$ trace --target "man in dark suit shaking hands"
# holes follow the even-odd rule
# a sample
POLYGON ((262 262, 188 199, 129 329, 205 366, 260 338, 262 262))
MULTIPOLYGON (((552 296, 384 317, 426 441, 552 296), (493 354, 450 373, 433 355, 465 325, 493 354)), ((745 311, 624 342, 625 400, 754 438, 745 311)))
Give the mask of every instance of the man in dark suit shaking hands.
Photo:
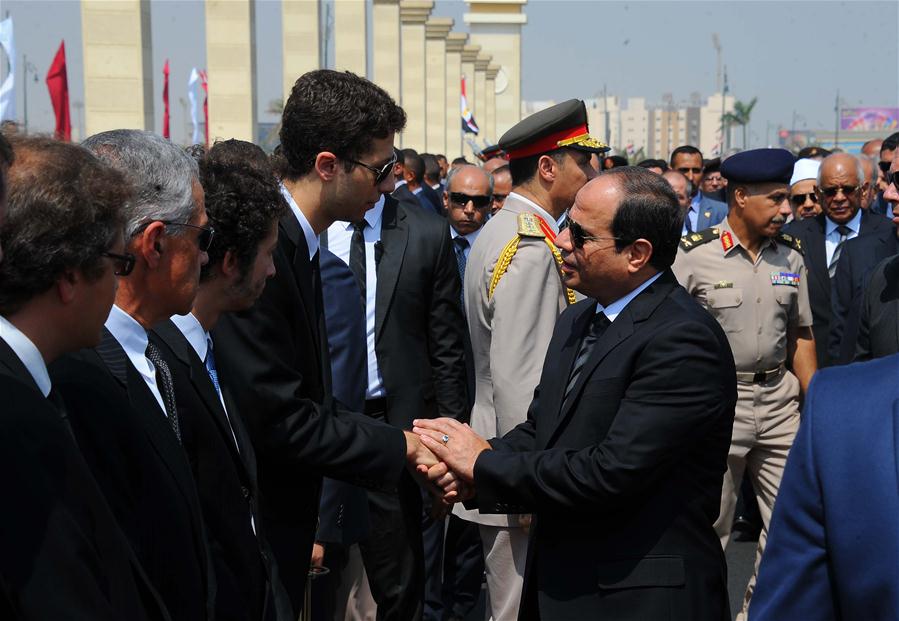
MULTIPOLYGON (((568 215, 568 227, 555 239, 563 257, 562 273, 567 285, 589 297, 562 312, 548 349, 544 370, 525 421, 503 437, 484 441, 463 425, 453 420, 415 421, 424 443, 458 476, 473 485, 480 511, 535 513, 521 606, 521 619, 646 619, 721 620, 729 618, 724 555, 712 525, 718 513, 736 400, 736 379, 731 351, 722 328, 678 284, 671 270, 682 224, 677 200, 666 180, 644 169, 624 167, 603 173, 580 190, 568 215)), ((439 466, 429 473, 441 484, 439 466)))

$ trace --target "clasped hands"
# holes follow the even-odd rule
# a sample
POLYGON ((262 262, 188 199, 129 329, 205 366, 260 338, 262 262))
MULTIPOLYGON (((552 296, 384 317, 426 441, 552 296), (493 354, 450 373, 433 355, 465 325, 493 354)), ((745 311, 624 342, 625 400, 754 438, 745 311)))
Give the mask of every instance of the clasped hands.
POLYGON ((428 488, 435 497, 447 508, 453 503, 470 499, 474 494, 474 464, 481 452, 491 449, 490 445, 473 431, 468 425, 448 418, 420 419, 413 421, 413 434, 407 433, 407 460, 417 479, 428 488))

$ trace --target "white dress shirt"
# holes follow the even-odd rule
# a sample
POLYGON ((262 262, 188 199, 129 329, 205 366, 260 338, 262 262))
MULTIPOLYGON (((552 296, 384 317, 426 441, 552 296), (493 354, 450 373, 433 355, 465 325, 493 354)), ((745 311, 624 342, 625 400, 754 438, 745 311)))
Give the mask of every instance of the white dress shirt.
POLYGON ((0 339, 6 342, 26 368, 34 380, 44 397, 48 397, 51 390, 51 382, 45 361, 34 343, 22 332, 4 317, 0 315, 0 339))
POLYGON ((147 331, 133 318, 114 304, 106 321, 105 326, 112 334, 124 350, 128 359, 136 369, 148 387, 158 403, 163 414, 168 416, 157 382, 155 366, 146 356, 148 341, 147 331))
MULTIPOLYGON (((828 218, 825 218, 825 235, 826 265, 830 266, 832 258, 840 239, 840 234, 837 229, 838 225, 828 218)), ((862 211, 860 208, 855 215, 846 225, 850 230, 846 240, 847 241, 858 236, 860 228, 860 222, 862 215, 862 211)))
MULTIPOLYGON (((529 199, 515 192, 511 192, 508 196, 513 196, 517 199, 527 204, 533 208, 553 230, 557 234, 559 231, 559 225, 556 218, 550 215, 546 210, 536 203, 529 199)), ((559 218, 562 220, 565 214, 559 218)), ((503 209, 507 209, 506 205, 503 209)))
MULTIPOLYGON (((172 321, 189 343, 205 366, 208 351, 212 345, 211 335, 204 329, 200 323, 191 312, 186 315, 175 315, 171 317, 172 321)), ((224 400, 221 393, 217 393, 219 397, 220 402, 228 417, 230 427, 230 415, 228 415, 224 400)), ((232 436, 234 436, 235 445, 237 445, 237 441, 232 428, 232 436)))
POLYGON ((616 319, 630 302, 653 283, 661 276, 661 271, 648 279, 628 294, 604 307, 601 304, 597 303, 596 313, 603 312, 611 324, 616 319))
POLYGON ((300 225, 308 247, 310 262, 319 250, 319 240, 309 222, 303 213, 299 208, 286 186, 282 183, 280 186, 281 192, 300 225))
MULTIPOLYGON (((364 231, 366 266, 366 304, 365 313, 366 321, 367 361, 368 380, 366 394, 366 399, 380 398, 386 395, 375 349, 375 311, 377 287, 377 273, 375 257, 375 245, 380 242, 381 226, 385 200, 383 195, 372 209, 368 210, 364 217, 368 225, 364 231)), ((328 249, 349 266, 351 244, 354 228, 352 223, 337 221, 328 228, 328 249)))

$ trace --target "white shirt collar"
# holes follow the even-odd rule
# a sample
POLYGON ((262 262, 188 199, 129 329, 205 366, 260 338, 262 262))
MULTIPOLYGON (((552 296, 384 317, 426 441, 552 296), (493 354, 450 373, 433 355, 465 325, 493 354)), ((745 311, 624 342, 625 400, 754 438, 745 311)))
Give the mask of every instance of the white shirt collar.
MULTIPOLYGON (((862 211, 860 208, 854 216, 846 225, 849 229, 856 234, 858 234, 860 229, 860 222, 862 215, 862 211)), ((825 235, 829 237, 837 228, 838 224, 834 223, 829 217, 825 217, 825 235)))
MULTIPOLYGON (((369 226, 373 229, 377 228, 381 220, 385 204, 385 198, 383 194, 373 207, 365 212, 364 218, 369 226)), ((353 222, 345 222, 345 230, 350 231, 353 227, 353 222)))
POLYGON ((662 273, 659 272, 648 279, 628 294, 605 307, 597 303, 596 313, 603 312, 610 322, 614 322, 617 317, 631 301, 660 277, 662 273))
POLYGON ((511 192, 508 196, 513 196, 517 199, 531 206, 546 222, 558 234, 558 225, 556 219, 549 214, 545 209, 533 201, 515 192, 511 192))
POLYGON ((171 317, 171 320, 181 332, 188 341, 197 354, 201 361, 205 362, 207 354, 208 347, 210 343, 208 333, 192 313, 184 315, 175 315, 171 317))
POLYGON ((0 339, 6 342, 26 368, 34 380, 42 394, 47 397, 51 390, 51 382, 44 359, 34 343, 22 332, 4 317, 0 315, 0 339))
POLYGON ((118 306, 114 304, 106 321, 105 326, 127 353, 139 354, 141 358, 145 356, 148 343, 148 337, 147 332, 142 325, 118 306))
POLYGON ((465 238, 468 242, 470 247, 473 245, 483 226, 480 227, 476 230, 471 233, 465 235, 461 235, 450 225, 451 240, 461 236, 465 238))
POLYGON ((302 229, 308 247, 310 261, 318 251, 319 247, 319 241, 317 236, 304 214, 300 209, 289 191, 283 183, 280 184, 281 191, 302 229))
POLYGON ((406 185, 407 182, 404 180, 400 179, 395 181, 395 186, 394 191, 398 188, 403 185, 406 185))

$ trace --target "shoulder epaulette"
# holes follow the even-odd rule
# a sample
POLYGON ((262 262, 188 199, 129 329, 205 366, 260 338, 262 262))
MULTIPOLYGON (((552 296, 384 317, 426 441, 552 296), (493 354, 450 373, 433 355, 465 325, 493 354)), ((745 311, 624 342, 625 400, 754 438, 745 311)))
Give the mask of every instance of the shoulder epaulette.
POLYGON ((716 227, 707 229, 681 237, 680 246, 683 250, 688 251, 696 247, 716 239, 720 238, 720 230, 716 227))
POLYGON ((789 234, 781 232, 776 235, 776 240, 780 243, 787 245, 801 254, 804 255, 804 251, 800 239, 789 234))
POLYGON ((541 228, 538 218, 535 214, 526 212, 518 214, 518 235, 528 237, 537 237, 541 238, 545 237, 545 234, 541 228))

